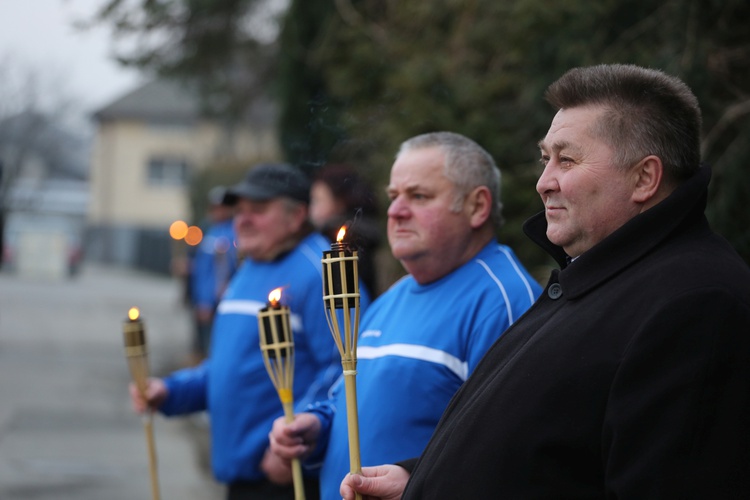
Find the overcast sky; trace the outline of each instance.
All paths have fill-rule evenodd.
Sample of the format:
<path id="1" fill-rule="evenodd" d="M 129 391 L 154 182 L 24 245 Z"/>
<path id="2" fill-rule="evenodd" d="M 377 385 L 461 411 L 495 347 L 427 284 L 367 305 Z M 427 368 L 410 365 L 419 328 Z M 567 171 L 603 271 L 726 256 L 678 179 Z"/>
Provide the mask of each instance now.
<path id="1" fill-rule="evenodd" d="M 10 61 L 11 67 L 36 73 L 43 82 L 43 88 L 53 87 L 52 91 L 59 90 L 69 98 L 81 103 L 83 112 L 90 112 L 108 104 L 138 86 L 144 80 L 136 71 L 122 68 L 109 58 L 110 46 L 109 31 L 103 27 L 81 33 L 71 26 L 73 20 L 89 17 L 104 0 L 0 0 L 0 62 Z"/>

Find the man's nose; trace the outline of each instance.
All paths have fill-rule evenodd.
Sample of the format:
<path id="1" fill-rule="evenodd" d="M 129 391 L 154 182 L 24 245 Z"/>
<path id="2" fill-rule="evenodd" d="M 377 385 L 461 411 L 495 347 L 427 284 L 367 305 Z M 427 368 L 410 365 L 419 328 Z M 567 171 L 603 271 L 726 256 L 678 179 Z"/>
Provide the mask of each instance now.
<path id="1" fill-rule="evenodd" d="M 549 162 L 545 167 L 536 184 L 536 191 L 541 195 L 547 192 L 553 191 L 557 189 L 558 184 L 553 172 L 554 172 L 554 169 Z"/>
<path id="2" fill-rule="evenodd" d="M 393 199 L 392 199 L 388 208 L 387 214 L 389 218 L 402 218 L 408 215 L 408 209 L 407 205 L 401 196 L 399 196 Z"/>

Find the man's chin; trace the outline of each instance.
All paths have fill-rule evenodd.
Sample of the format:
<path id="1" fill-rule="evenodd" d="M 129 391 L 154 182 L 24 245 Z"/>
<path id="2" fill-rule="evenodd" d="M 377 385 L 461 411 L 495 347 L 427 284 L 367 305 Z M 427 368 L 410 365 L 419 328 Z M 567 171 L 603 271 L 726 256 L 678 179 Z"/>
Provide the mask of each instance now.
<path id="1" fill-rule="evenodd" d="M 549 228 L 546 234 L 548 240 L 555 245 L 564 248 L 571 243 L 571 239 L 562 234 L 556 231 L 550 231 Z"/>
<path id="2" fill-rule="evenodd" d="M 237 241 L 237 251 L 242 254 L 245 255 L 250 255 L 258 251 L 258 247 L 256 245 L 252 244 L 244 244 L 240 241 Z"/>
<path id="3" fill-rule="evenodd" d="M 407 261 L 416 258 L 420 253 L 418 250 L 411 246 L 391 245 L 391 251 L 394 258 L 400 261 Z"/>

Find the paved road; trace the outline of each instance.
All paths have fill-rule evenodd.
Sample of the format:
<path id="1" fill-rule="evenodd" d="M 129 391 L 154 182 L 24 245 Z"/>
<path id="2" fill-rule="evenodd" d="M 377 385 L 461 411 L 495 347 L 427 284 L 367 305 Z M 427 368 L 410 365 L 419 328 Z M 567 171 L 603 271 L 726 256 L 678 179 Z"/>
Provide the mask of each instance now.
<path id="1" fill-rule="evenodd" d="M 189 344 L 189 318 L 180 303 L 180 291 L 177 281 L 144 273 L 87 265 L 76 278 L 66 281 L 38 281 L 0 272 L 0 499 L 111 500 L 151 499 L 146 442 L 141 419 L 130 410 L 126 387 L 130 377 L 123 352 L 121 324 L 130 306 L 140 306 L 146 326 L 152 373 L 161 374 L 186 362 Z M 161 500 L 206 500 L 223 498 L 223 490 L 211 479 L 206 467 L 206 429 L 200 418 L 168 420 L 157 416 L 154 420 Z"/>

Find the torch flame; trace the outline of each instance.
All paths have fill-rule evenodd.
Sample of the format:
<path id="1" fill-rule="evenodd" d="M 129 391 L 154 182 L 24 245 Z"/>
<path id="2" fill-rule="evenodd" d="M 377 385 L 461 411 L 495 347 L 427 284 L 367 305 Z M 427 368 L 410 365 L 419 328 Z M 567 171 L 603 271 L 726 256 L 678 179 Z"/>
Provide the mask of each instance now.
<path id="1" fill-rule="evenodd" d="M 268 299 L 271 304 L 271 305 L 275 306 L 279 303 L 281 298 L 282 288 L 280 287 L 271 291 L 268 296 Z"/>
<path id="2" fill-rule="evenodd" d="M 134 321 L 138 319 L 139 315 L 140 315 L 139 310 L 137 307 L 131 307 L 128 312 L 128 316 L 131 321 Z"/>
<path id="3" fill-rule="evenodd" d="M 343 239 L 346 233 L 347 228 L 345 224 L 344 226 L 341 227 L 337 235 L 336 241 L 340 243 Z"/>

